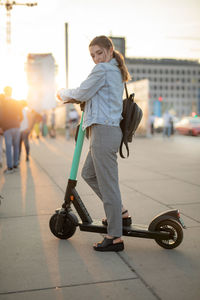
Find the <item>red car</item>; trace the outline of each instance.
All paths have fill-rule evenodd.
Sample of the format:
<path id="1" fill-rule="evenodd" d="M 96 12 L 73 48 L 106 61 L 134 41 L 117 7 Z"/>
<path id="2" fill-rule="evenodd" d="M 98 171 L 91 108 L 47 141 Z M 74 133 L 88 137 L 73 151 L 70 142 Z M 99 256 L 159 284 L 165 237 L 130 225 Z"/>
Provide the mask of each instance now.
<path id="1" fill-rule="evenodd" d="M 180 134 L 196 136 L 200 135 L 200 117 L 184 117 L 182 120 L 175 125 L 176 131 L 180 133 Z"/>

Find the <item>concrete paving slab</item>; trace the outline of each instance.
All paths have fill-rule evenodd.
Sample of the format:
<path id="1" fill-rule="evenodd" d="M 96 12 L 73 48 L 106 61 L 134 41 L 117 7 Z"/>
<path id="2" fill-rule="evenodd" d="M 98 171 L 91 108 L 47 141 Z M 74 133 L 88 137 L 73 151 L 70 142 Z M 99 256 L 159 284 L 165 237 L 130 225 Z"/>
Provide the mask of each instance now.
<path id="1" fill-rule="evenodd" d="M 182 182 L 178 180 L 174 179 L 169 179 L 167 180 L 154 180 L 150 181 L 136 182 L 132 180 L 126 181 L 126 185 L 135 189 L 142 192 L 147 195 L 166 205 L 174 204 L 191 203 L 195 203 L 200 201 L 200 186 L 192 185 L 188 183 Z"/>
<path id="2" fill-rule="evenodd" d="M 23 161 L 20 165 L 20 170 L 12 174 L 2 175 L 0 178 L 0 185 L 2 193 L 4 193 L 4 190 L 8 188 L 18 188 L 22 186 L 22 185 L 26 185 L 27 187 L 36 186 L 48 186 L 52 184 L 52 183 L 49 177 L 46 173 L 41 170 L 38 171 L 38 166 L 36 167 L 35 163 L 31 160 L 28 164 Z"/>
<path id="3" fill-rule="evenodd" d="M 181 161 L 180 164 L 176 165 L 176 163 L 172 165 L 169 163 L 162 166 L 161 165 L 157 165 L 157 159 L 154 166 L 149 167 L 142 164 L 142 165 L 133 161 L 131 165 L 132 165 L 132 168 L 128 168 L 128 165 L 124 164 L 124 162 L 120 162 L 119 165 L 120 174 L 119 175 L 120 179 L 124 181 L 127 180 L 131 179 L 135 181 L 151 180 L 174 179 L 185 181 L 185 182 L 194 184 L 195 185 L 200 185 L 200 179 L 199 177 L 200 167 L 195 164 L 193 165 L 190 163 L 182 165 Z"/>
<path id="4" fill-rule="evenodd" d="M 126 203 L 126 207 L 128 207 L 129 211 L 129 212 L 132 216 L 133 221 L 137 224 L 149 224 L 154 217 L 160 213 L 167 210 L 172 209 L 179 209 L 186 226 L 199 226 L 198 222 L 187 216 L 189 215 L 185 215 L 181 205 L 177 204 L 178 205 L 172 205 L 168 206 L 155 200 L 148 196 L 145 196 L 143 193 L 137 192 L 130 194 L 126 194 L 124 195 L 126 198 L 124 202 Z"/>
<path id="5" fill-rule="evenodd" d="M 4 198 L 1 205 L 1 217 L 5 218 L 16 216 L 37 215 L 46 214 L 50 214 L 54 212 L 56 208 L 61 206 L 61 205 L 64 200 L 64 195 L 62 191 L 56 186 L 51 184 L 48 188 L 48 193 L 46 186 L 29 187 L 19 188 L 11 188 L 7 189 L 4 193 Z"/>
<path id="6" fill-rule="evenodd" d="M 171 178 L 175 178 L 187 183 L 190 183 L 199 186 L 200 184 L 200 177 L 199 179 L 200 168 L 196 166 L 190 165 L 189 166 L 185 167 L 187 166 L 181 167 L 181 166 L 175 169 L 174 168 L 172 173 L 172 169 L 170 172 L 166 172 L 170 177 Z"/>
<path id="7" fill-rule="evenodd" d="M 120 181 L 125 182 L 130 180 L 130 179 L 136 182 L 139 181 L 149 180 L 150 181 L 157 180 L 168 179 L 169 177 L 168 175 L 164 175 L 157 172 L 146 169 L 139 166 L 133 163 L 131 168 L 130 168 L 125 164 L 122 162 L 120 162 L 119 165 L 119 177 Z"/>
<path id="8" fill-rule="evenodd" d="M 93 243 L 102 239 L 101 235 L 94 233 L 85 233 L 78 230 L 72 238 L 68 240 L 60 240 L 53 236 L 49 229 L 49 216 L 30 216 L 28 217 L 19 217 L 4 219 L 1 228 L 1 275 L 0 292 L 2 293 L 23 291 L 28 290 L 43 289 L 60 286 L 78 285 L 98 282 L 102 282 L 137 278 L 137 275 L 126 265 L 120 260 L 118 255 L 114 253 L 99 253 L 94 251 L 92 247 Z"/>
<path id="9" fill-rule="evenodd" d="M 130 280 L 126 280 L 107 282 L 98 282 L 96 283 L 63 287 L 58 287 L 50 289 L 45 290 L 33 291 L 22 292 L 13 294 L 3 295 L 2 299 L 7 300 L 32 300 L 36 299 L 41 300 L 57 300 L 70 299 L 74 300 L 87 299 L 93 299 L 98 300 L 107 299 L 114 300 L 118 299 L 135 300 L 153 300 L 157 299 L 147 287 L 138 279 L 134 279 Z M 1 300 L 1 294 L 0 297 Z"/>
<path id="10" fill-rule="evenodd" d="M 200 170 L 199 157 L 199 146 L 200 142 L 199 139 L 194 139 L 190 140 L 189 137 L 177 136 L 172 140 L 168 141 L 164 141 L 161 137 L 156 137 L 152 140 L 146 139 L 136 139 L 135 144 L 130 144 L 130 149 L 132 154 L 131 159 L 134 163 L 134 165 L 137 165 L 144 169 L 147 169 L 160 174 L 170 176 L 171 178 L 184 179 L 190 182 L 199 184 L 200 179 L 198 175 Z"/>
<path id="11" fill-rule="evenodd" d="M 190 228 L 184 231 L 184 239 L 182 243 L 178 248 L 171 250 L 167 250 L 163 249 L 152 240 L 146 240 L 125 238 L 126 244 L 126 251 L 121 254 L 123 257 L 144 280 L 144 281 L 149 283 L 150 288 L 154 290 L 157 295 L 159 295 L 159 299 L 166 300 L 170 299 L 185 300 L 191 299 L 196 300 L 200 299 L 200 290 L 199 286 L 200 282 L 200 227 L 196 228 Z"/>

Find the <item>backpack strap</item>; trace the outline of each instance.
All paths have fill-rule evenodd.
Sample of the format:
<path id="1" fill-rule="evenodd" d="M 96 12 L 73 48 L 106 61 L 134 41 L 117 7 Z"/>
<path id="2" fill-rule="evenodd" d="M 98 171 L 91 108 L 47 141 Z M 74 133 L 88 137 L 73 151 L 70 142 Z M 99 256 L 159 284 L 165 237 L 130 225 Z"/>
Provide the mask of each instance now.
<path id="1" fill-rule="evenodd" d="M 127 159 L 129 156 L 129 150 L 128 143 L 126 142 L 124 142 L 123 137 L 122 139 L 119 150 L 120 155 L 123 159 L 124 158 L 126 157 L 123 155 L 122 147 L 123 149 L 123 142 L 125 146 L 127 151 Z"/>
<path id="2" fill-rule="evenodd" d="M 124 84 L 126 95 L 127 100 L 129 98 L 127 86 L 125 81 Z"/>
<path id="3" fill-rule="evenodd" d="M 127 158 L 129 155 L 129 149 L 127 140 L 124 135 L 123 133 L 123 135 L 119 149 L 120 156 L 123 158 L 125 158 L 125 156 L 123 154 L 122 147 L 123 149 L 123 144 L 125 145 L 127 153 Z M 129 97 L 127 86 L 125 81 L 124 83 L 124 86 L 126 94 L 126 99 L 130 98 Z"/>

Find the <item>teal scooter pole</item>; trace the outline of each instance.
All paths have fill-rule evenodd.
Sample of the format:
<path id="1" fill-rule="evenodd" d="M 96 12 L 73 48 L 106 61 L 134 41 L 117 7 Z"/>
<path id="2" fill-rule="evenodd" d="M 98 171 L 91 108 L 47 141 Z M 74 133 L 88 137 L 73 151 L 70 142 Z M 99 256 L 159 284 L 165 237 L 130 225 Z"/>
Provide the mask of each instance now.
<path id="1" fill-rule="evenodd" d="M 52 222 L 56 221 L 54 225 L 50 225 L 50 227 L 55 226 L 55 231 L 53 228 L 54 235 L 56 231 L 58 233 L 62 231 L 65 223 L 66 217 L 67 216 L 76 227 L 78 224 L 78 220 L 76 216 L 71 211 L 71 202 L 74 205 L 82 221 L 88 223 L 88 224 L 92 223 L 92 219 L 89 214 L 78 194 L 75 188 L 77 183 L 77 174 L 83 145 L 85 134 L 85 130 L 82 129 L 82 127 L 84 112 L 83 112 L 81 117 L 81 121 L 79 127 L 77 139 L 72 162 L 70 174 L 67 185 L 64 200 L 64 202 L 61 209 L 57 209 L 56 212 L 56 219 L 52 221 Z M 76 228 L 72 227 L 74 228 L 72 231 Z"/>
<path id="2" fill-rule="evenodd" d="M 74 153 L 73 158 L 71 169 L 70 175 L 69 179 L 72 180 L 76 180 L 79 165 L 82 149 L 83 144 L 85 135 L 85 130 L 82 129 L 82 126 L 84 113 L 83 111 L 79 128 L 78 135 L 77 139 Z"/>
<path id="3" fill-rule="evenodd" d="M 84 112 L 83 112 L 81 117 L 81 121 L 79 127 L 77 139 L 72 162 L 71 168 L 70 175 L 67 186 L 64 199 L 64 204 L 63 202 L 62 208 L 67 209 L 65 208 L 70 207 L 72 199 L 79 197 L 75 189 L 77 182 L 76 177 L 77 179 L 77 174 L 81 155 L 85 134 L 85 130 L 82 129 L 83 120 Z M 88 213 L 84 212 L 86 214 L 84 215 L 80 212 L 83 208 L 85 212 L 86 211 L 82 202 L 80 198 L 79 199 L 79 204 L 75 201 L 73 201 L 73 203 L 76 207 L 76 209 L 81 213 L 79 214 L 83 215 L 83 220 L 91 223 L 91 219 Z M 81 202 L 81 210 L 79 209 L 80 205 Z M 74 194 L 76 194 L 75 198 Z M 86 219 L 85 215 L 87 215 Z"/>

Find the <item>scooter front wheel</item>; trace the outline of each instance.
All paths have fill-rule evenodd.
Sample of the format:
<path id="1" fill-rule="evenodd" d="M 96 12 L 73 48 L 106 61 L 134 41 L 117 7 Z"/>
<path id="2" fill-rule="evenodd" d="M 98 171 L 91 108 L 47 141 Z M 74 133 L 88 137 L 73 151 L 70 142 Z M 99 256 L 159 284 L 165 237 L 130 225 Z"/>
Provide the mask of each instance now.
<path id="1" fill-rule="evenodd" d="M 157 224 L 155 231 L 161 231 L 168 232 L 170 235 L 169 239 L 165 240 L 158 239 L 160 238 L 155 239 L 156 243 L 160 245 L 162 247 L 166 249 L 173 249 L 179 246 L 181 243 L 183 239 L 183 232 L 182 228 L 179 224 L 178 222 L 171 220 L 164 220 Z"/>
<path id="2" fill-rule="evenodd" d="M 73 219 L 66 214 L 64 217 L 63 225 L 61 230 L 58 231 L 57 227 L 57 223 L 59 216 L 59 214 L 57 213 L 50 218 L 49 225 L 51 231 L 57 238 L 62 239 L 66 239 L 70 238 L 74 234 L 76 230 L 76 226 L 72 220 Z"/>

